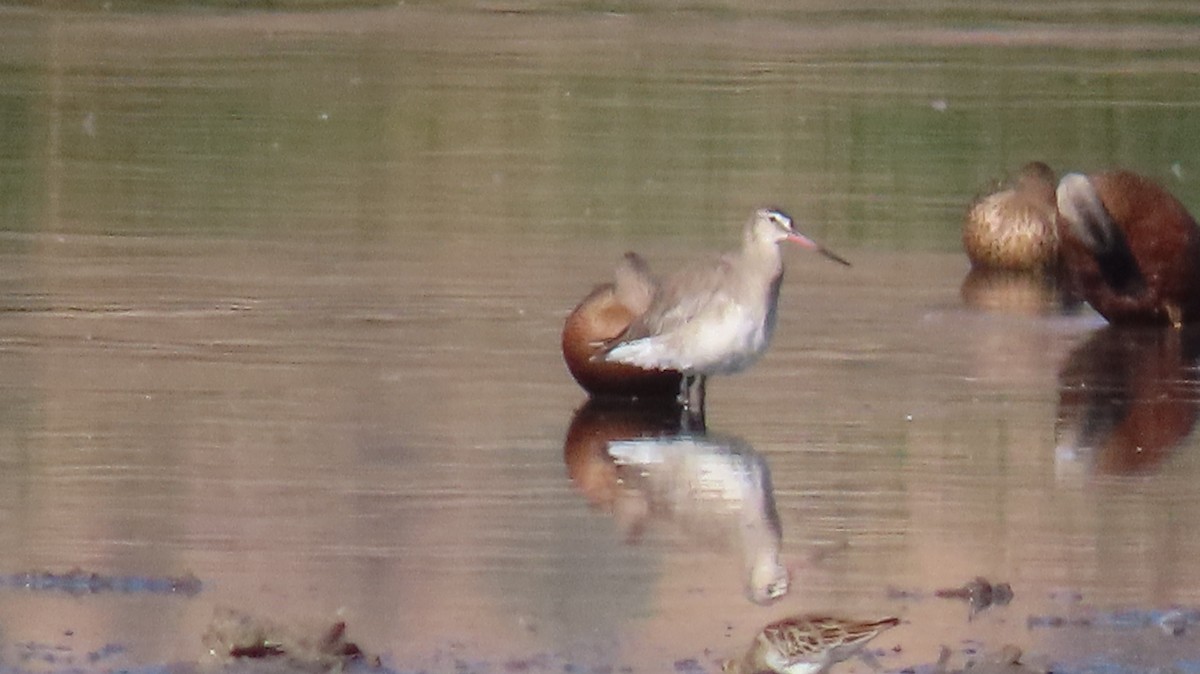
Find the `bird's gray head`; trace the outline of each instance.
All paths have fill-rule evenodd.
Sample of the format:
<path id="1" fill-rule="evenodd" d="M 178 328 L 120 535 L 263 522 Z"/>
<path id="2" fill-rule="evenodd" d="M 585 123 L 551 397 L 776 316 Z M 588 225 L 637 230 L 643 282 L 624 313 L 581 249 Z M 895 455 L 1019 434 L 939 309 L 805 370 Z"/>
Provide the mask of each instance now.
<path id="1" fill-rule="evenodd" d="M 786 240 L 793 236 L 797 235 L 792 218 L 781 210 L 776 208 L 761 208 L 756 210 L 752 221 L 750 234 L 756 239 L 777 242 Z"/>
<path id="2" fill-rule="evenodd" d="M 819 244 L 798 231 L 792 218 L 780 209 L 771 207 L 757 209 L 747 228 L 748 241 L 767 242 L 776 244 L 782 241 L 788 241 L 817 252 L 843 265 L 850 266 L 849 262 Z"/>

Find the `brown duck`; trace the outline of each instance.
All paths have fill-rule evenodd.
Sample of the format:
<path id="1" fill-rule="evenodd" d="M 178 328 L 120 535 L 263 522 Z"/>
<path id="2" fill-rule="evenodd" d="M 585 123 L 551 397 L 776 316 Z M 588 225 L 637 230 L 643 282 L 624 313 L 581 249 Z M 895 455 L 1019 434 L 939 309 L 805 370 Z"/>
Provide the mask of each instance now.
<path id="1" fill-rule="evenodd" d="M 1064 176 L 1057 187 L 1058 230 L 1062 245 L 1062 264 L 1085 300 L 1112 324 L 1155 323 L 1178 326 L 1200 320 L 1200 229 L 1186 208 L 1164 188 L 1149 179 L 1127 170 L 1087 175 L 1071 173 Z"/>
<path id="2" fill-rule="evenodd" d="M 974 268 L 1001 271 L 1040 272 L 1054 269 L 1057 262 L 1058 240 L 1055 224 L 1055 174 L 1045 163 L 1035 161 L 1025 165 L 1010 186 L 975 199 L 968 208 L 962 231 L 963 246 Z"/>

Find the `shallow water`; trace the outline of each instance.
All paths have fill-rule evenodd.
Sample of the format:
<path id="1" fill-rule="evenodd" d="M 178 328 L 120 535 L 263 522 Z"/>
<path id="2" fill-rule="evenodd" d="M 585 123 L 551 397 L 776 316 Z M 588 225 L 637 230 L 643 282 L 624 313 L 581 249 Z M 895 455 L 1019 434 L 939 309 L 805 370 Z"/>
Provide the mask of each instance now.
<path id="1" fill-rule="evenodd" d="M 1181 26 L 1189 7 L 1068 6 L 1023 23 L 1006 6 L 955 14 L 933 4 L 885 13 L 857 7 L 596 13 L 520 4 L 505 8 L 412 8 L 308 14 L 71 15 L 5 10 L 0 29 L 0 372 L 0 575 L 75 569 L 116 577 L 200 579 L 199 593 L 31 590 L 0 583 L 0 666 L 9 671 L 150 666 L 203 659 L 202 635 L 220 606 L 300 625 L 343 618 L 353 639 L 398 671 L 714 671 L 775 617 L 814 611 L 869 618 L 895 613 L 906 622 L 876 641 L 888 670 L 933 662 L 944 644 L 956 654 L 1016 643 L 1030 662 L 1066 670 L 1200 667 L 1200 592 L 1194 351 L 1191 335 L 1113 333 L 1087 308 L 1057 312 L 1031 287 L 965 286 L 957 220 L 973 193 L 1032 157 L 1063 170 L 1125 165 L 1160 179 L 1188 205 L 1199 204 L 1195 73 L 1200 37 Z M 559 327 L 572 306 L 633 247 L 661 271 L 736 242 L 736 226 L 761 202 L 784 205 L 813 235 L 854 262 L 849 270 L 791 250 L 774 347 L 753 370 L 709 385 L 708 436 L 680 455 L 676 445 L 637 447 L 615 462 L 605 442 L 675 431 L 653 412 L 588 408 L 558 355 Z M 773 519 L 762 486 L 712 502 L 677 496 L 697 465 L 731 464 L 769 468 Z M 747 600 L 745 557 L 765 544 L 795 571 L 788 596 L 766 608 Z M 978 576 L 1012 585 L 1014 601 L 971 616 L 965 603 L 933 596 Z"/>

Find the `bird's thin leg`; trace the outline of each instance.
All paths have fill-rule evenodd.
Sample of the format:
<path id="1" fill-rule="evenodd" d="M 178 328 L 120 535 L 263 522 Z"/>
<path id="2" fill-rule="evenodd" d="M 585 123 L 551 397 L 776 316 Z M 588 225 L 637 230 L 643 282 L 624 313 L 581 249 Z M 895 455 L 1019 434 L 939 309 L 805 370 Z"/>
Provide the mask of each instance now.
<path id="1" fill-rule="evenodd" d="M 680 389 L 676 401 L 681 408 L 686 411 L 689 407 L 690 393 L 696 375 L 692 375 L 684 374 L 680 381 Z"/>
<path id="2" fill-rule="evenodd" d="M 680 408 L 680 431 L 686 434 L 706 434 L 706 429 L 705 414 L 702 408 L 698 409 L 683 407 Z"/>
<path id="3" fill-rule="evenodd" d="M 705 404 L 706 376 L 702 374 L 691 375 L 686 390 L 685 401 L 682 405 L 681 416 L 681 424 L 684 431 L 704 433 L 706 429 L 705 414 Z"/>
<path id="4" fill-rule="evenodd" d="M 681 380 L 681 387 L 677 401 L 680 412 L 680 427 L 685 432 L 705 432 L 704 405 L 705 375 L 697 374 L 685 374 Z"/>
<path id="5" fill-rule="evenodd" d="M 681 403 L 686 410 L 695 413 L 703 411 L 703 403 L 705 374 L 692 374 L 684 376 L 684 387 L 681 393 L 683 399 Z"/>

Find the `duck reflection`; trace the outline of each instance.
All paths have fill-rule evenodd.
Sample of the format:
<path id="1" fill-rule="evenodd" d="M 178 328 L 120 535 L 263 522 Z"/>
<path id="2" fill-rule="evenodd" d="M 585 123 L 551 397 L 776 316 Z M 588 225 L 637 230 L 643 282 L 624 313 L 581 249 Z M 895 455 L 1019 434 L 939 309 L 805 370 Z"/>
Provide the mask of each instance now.
<path id="1" fill-rule="evenodd" d="M 1035 274 L 1017 271 L 972 268 L 964 278 L 960 288 L 960 296 L 964 304 L 977 309 L 1027 315 L 1037 315 L 1069 312 L 1078 309 L 1082 303 L 1077 294 L 1064 279 L 1050 274 Z"/>
<path id="2" fill-rule="evenodd" d="M 681 429 L 681 418 L 678 406 L 673 399 L 632 401 L 613 398 L 593 398 L 577 410 L 568 429 L 564 442 L 564 459 L 569 477 L 591 506 L 611 511 L 621 485 L 617 466 L 608 453 L 608 443 L 614 440 L 679 433 Z"/>
<path id="3" fill-rule="evenodd" d="M 1056 427 L 1056 464 L 1061 474 L 1079 466 L 1098 474 L 1125 475 L 1155 470 L 1190 432 L 1197 418 L 1197 382 L 1194 364 L 1200 351 L 1200 328 L 1180 330 L 1111 325 L 1099 330 L 1071 353 L 1059 374 L 1060 403 Z"/>
<path id="4" fill-rule="evenodd" d="M 737 437 L 682 432 L 678 408 L 673 405 L 651 406 L 593 399 L 577 411 L 565 440 L 564 457 L 570 478 L 592 506 L 611 512 L 628 543 L 637 543 L 648 526 L 654 521 L 669 521 L 695 543 L 707 547 L 735 547 L 741 552 L 747 597 L 758 604 L 768 604 L 788 593 L 789 571 L 780 563 L 781 530 L 767 463 L 748 443 Z"/>

